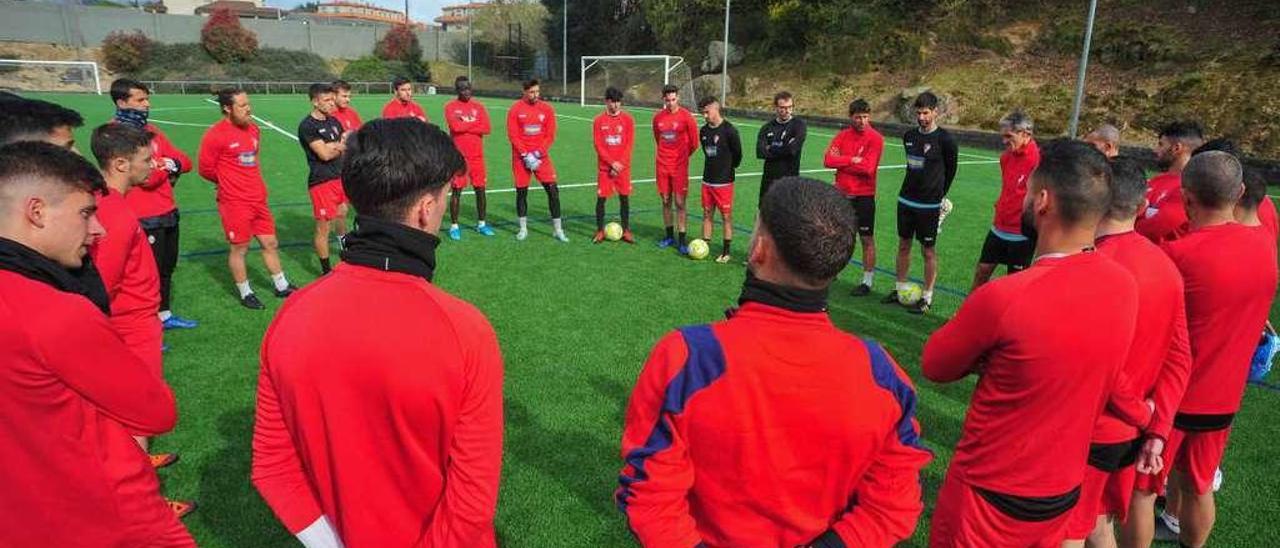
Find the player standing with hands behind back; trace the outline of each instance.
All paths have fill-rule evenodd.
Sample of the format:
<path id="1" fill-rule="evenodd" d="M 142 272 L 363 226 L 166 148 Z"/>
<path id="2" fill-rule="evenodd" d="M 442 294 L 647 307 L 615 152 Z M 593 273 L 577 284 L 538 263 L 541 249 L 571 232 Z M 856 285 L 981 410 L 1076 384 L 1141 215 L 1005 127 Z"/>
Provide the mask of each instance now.
<path id="1" fill-rule="evenodd" d="M 687 223 L 687 209 L 686 204 L 689 181 L 689 159 L 699 146 L 699 133 L 698 126 L 691 113 L 681 107 L 679 101 L 679 87 L 668 85 L 663 88 L 662 98 L 664 105 L 653 117 L 652 125 L 656 148 L 656 186 L 663 205 L 663 219 L 666 231 L 665 238 L 658 242 L 658 247 L 665 248 L 677 244 L 681 254 L 688 254 L 685 239 Z M 672 214 L 673 204 L 675 209 L 675 219 Z"/>
<path id="2" fill-rule="evenodd" d="M 806 126 L 804 121 L 793 116 L 794 106 L 792 93 L 782 90 L 774 96 L 775 117 L 760 128 L 757 139 L 756 152 L 757 158 L 764 159 L 764 165 L 759 197 L 760 202 L 773 182 L 783 177 L 799 175 L 801 155 L 806 136 Z"/>
<path id="3" fill-rule="evenodd" d="M 455 176 L 451 182 L 450 211 L 451 226 L 448 232 L 450 239 L 461 240 L 461 231 L 458 223 L 461 195 L 469 179 L 475 193 L 478 220 L 476 231 L 485 236 L 494 236 L 493 229 L 486 224 L 487 202 L 485 192 L 487 177 L 484 161 L 483 140 L 491 131 L 490 119 L 486 107 L 473 97 L 473 88 L 469 78 L 460 75 L 455 81 L 456 99 L 445 105 L 445 119 L 454 143 L 466 161 L 466 172 Z"/>
<path id="4" fill-rule="evenodd" d="M 722 265 L 729 262 L 732 236 L 732 210 L 735 170 L 740 164 L 743 158 L 739 133 L 733 125 L 722 117 L 718 100 L 712 96 L 700 100 L 699 107 L 707 122 L 700 130 L 700 139 L 705 158 L 701 197 L 703 212 L 702 235 L 704 240 L 709 241 L 712 233 L 714 212 L 719 209 L 723 223 L 723 252 L 714 260 Z"/>

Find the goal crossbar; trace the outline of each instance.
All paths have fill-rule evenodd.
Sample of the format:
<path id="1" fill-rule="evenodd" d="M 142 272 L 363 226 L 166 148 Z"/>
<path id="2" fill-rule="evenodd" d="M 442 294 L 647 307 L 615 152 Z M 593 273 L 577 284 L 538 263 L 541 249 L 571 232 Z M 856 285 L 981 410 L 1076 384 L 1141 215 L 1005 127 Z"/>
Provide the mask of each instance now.
<path id="1" fill-rule="evenodd" d="M 580 106 L 587 106 L 586 97 L 586 72 L 600 62 L 608 60 L 616 60 L 663 61 L 663 85 L 669 84 L 671 72 L 685 62 L 683 57 L 667 55 L 605 55 L 603 56 L 581 56 L 580 61 Z"/>
<path id="2" fill-rule="evenodd" d="M 45 65 L 62 66 L 80 66 L 90 68 L 92 72 L 96 94 L 101 95 L 103 92 L 101 84 L 98 63 L 91 61 L 67 61 L 16 59 L 0 59 L 0 64 L 28 65 L 37 66 Z"/>

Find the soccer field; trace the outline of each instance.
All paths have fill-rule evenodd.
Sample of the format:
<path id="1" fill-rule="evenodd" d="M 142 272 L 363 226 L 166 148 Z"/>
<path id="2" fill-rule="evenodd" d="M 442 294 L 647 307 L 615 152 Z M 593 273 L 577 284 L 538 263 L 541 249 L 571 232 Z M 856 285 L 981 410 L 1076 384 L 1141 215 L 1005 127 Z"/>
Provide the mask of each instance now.
<path id="1" fill-rule="evenodd" d="M 653 244 L 662 234 L 660 203 L 652 185 L 654 145 L 649 135 L 650 110 L 633 110 L 637 124 L 632 221 L 638 245 L 607 242 L 593 246 L 595 161 L 589 122 L 601 110 L 557 103 L 558 137 L 551 153 L 560 178 L 568 245 L 552 240 L 543 192 L 530 192 L 530 239 L 515 241 L 514 197 L 504 125 L 509 99 L 480 99 L 489 107 L 494 131 L 486 142 L 490 194 L 489 219 L 499 234 L 491 239 L 474 232 L 475 202 L 468 192 L 462 206 L 463 241 L 444 240 L 438 251 L 437 285 L 481 308 L 496 329 L 505 359 L 505 455 L 497 522 L 499 541 L 506 546 L 632 546 L 624 519 L 611 501 L 621 463 L 618 451 L 624 411 L 632 385 L 653 343 L 664 333 L 680 325 L 715 321 L 737 302 L 762 165 L 750 152 L 759 123 L 736 119 L 748 156 L 739 171 L 735 209 L 734 261 L 727 265 L 686 260 Z M 178 428 L 154 444 L 157 451 L 180 451 L 183 460 L 160 473 L 168 497 L 197 500 L 200 509 L 184 520 L 200 544 L 209 547 L 287 546 L 294 542 L 249 484 L 254 401 L 261 337 L 279 304 L 268 289 L 272 284 L 256 253 L 250 254 L 250 278 L 269 310 L 255 311 L 240 307 L 226 264 L 226 247 L 215 208 L 213 187 L 192 172 L 175 187 L 182 214 L 182 255 L 174 280 L 173 310 L 200 322 L 199 329 L 166 332 L 165 376 L 178 396 Z M 918 361 L 925 338 L 956 310 L 967 292 L 999 189 L 998 151 L 962 149 L 958 176 L 949 195 L 956 206 L 939 237 L 940 275 L 933 311 L 923 318 L 878 301 L 892 285 L 893 258 L 896 250 L 895 199 L 904 167 L 900 137 L 888 134 L 880 173 L 877 235 L 879 272 L 872 297 L 849 297 L 861 270 L 852 266 L 831 289 L 830 314 L 839 327 L 882 342 L 916 381 L 923 438 L 936 457 L 924 474 L 926 510 L 909 545 L 925 545 L 932 506 L 961 428 L 973 380 L 942 386 L 922 379 Z M 1266 516 L 1280 516 L 1280 476 L 1267 472 L 1280 453 L 1269 439 L 1280 422 L 1280 387 L 1250 386 L 1224 464 L 1225 484 L 1220 494 L 1213 546 L 1271 545 L 1275 525 Z M 321 273 L 310 242 L 314 228 L 306 187 L 307 166 L 293 133 L 311 107 L 305 96 L 252 96 L 261 131 L 261 161 L 280 238 L 285 271 L 295 285 L 305 285 Z M 151 119 L 194 160 L 204 128 L 220 118 L 218 108 L 200 95 L 153 95 Z M 77 132 L 78 148 L 87 153 L 91 128 L 110 119 L 115 108 L 105 95 L 41 95 L 83 113 L 87 125 Z M 802 167 L 810 177 L 831 181 L 820 157 L 836 130 L 811 127 Z M 388 96 L 355 96 L 354 105 L 366 120 L 376 117 Z M 418 96 L 431 118 L 440 121 L 446 96 Z M 690 213 L 691 238 L 697 236 L 701 216 Z M 617 198 L 609 201 L 608 218 L 617 219 Z M 921 274 L 921 261 L 916 251 L 912 276 Z M 692 187 L 690 206 L 698 209 L 697 186 Z M 690 169 L 701 175 L 700 153 Z M 333 318 L 336 323 L 379 319 Z M 711 249 L 719 250 L 717 226 Z M 368 455 L 371 466 L 382 456 Z"/>

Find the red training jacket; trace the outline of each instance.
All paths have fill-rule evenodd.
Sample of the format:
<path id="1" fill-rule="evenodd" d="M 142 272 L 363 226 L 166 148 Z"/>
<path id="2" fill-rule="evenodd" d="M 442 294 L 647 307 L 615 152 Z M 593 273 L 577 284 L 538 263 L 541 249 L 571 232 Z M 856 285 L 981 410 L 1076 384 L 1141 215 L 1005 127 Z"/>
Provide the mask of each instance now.
<path id="1" fill-rule="evenodd" d="M 267 199 L 267 188 L 262 176 L 259 161 L 259 142 L 260 132 L 257 125 L 251 123 L 242 129 L 225 118 L 211 126 L 202 139 L 199 150 L 198 171 L 201 176 L 216 185 L 218 202 L 242 202 L 265 203 Z"/>
<path id="2" fill-rule="evenodd" d="M 834 137 L 824 156 L 824 167 L 834 168 L 836 172 L 834 181 L 835 187 L 848 197 L 875 196 L 878 169 L 883 152 L 884 142 L 883 136 L 869 124 L 864 130 L 860 132 L 851 127 L 845 128 Z M 861 157 L 861 161 L 855 163 L 852 159 Z"/>
<path id="3" fill-rule="evenodd" d="M 1149 203 L 1146 212 L 1139 216 L 1135 225 L 1135 230 L 1157 244 L 1177 239 L 1188 232 L 1189 226 L 1187 215 L 1181 192 L 1181 173 L 1164 172 L 1148 180 L 1147 198 Z"/>
<path id="4" fill-rule="evenodd" d="M 387 119 L 413 117 L 421 120 L 425 122 L 430 122 L 424 110 L 413 100 L 403 102 L 398 99 L 393 97 L 383 108 L 382 113 L 382 117 Z"/>
<path id="5" fill-rule="evenodd" d="M 656 162 L 659 170 L 667 169 L 680 171 L 688 169 L 691 155 L 700 148 L 699 127 L 692 114 L 684 108 L 679 108 L 674 114 L 663 108 L 655 113 L 652 122 L 652 130 L 656 145 Z"/>
<path id="6" fill-rule="evenodd" d="M 626 415 L 622 446 L 624 463 L 615 500 L 644 546 L 797 546 L 832 530 L 849 546 L 890 546 L 912 535 L 922 508 L 920 473 L 932 456 L 922 445 L 914 414 L 916 398 L 910 379 L 884 351 L 836 328 L 826 313 L 799 313 L 748 301 L 729 320 L 681 329 L 658 342 L 639 376 Z"/>
<path id="7" fill-rule="evenodd" d="M 632 156 L 634 148 L 634 140 L 635 126 L 633 117 L 625 111 L 620 111 L 617 116 L 612 116 L 605 112 L 598 115 L 593 122 L 594 147 L 598 158 L 598 170 L 606 172 L 610 169 L 610 164 L 615 161 L 622 163 L 628 170 L 631 166 Z"/>
<path id="8" fill-rule="evenodd" d="M 507 135 L 512 146 L 513 154 L 518 155 L 536 151 L 547 157 L 556 136 L 557 122 L 553 107 L 547 102 L 540 100 L 531 105 L 522 99 L 516 101 L 507 113 Z"/>
<path id="9" fill-rule="evenodd" d="M 1142 401 L 1151 398 L 1156 405 L 1149 421 L 1125 420 L 1126 412 L 1111 404 L 1100 417 L 1093 436 L 1093 442 L 1107 444 L 1128 441 L 1138 436 L 1138 428 L 1167 440 L 1177 408 L 1185 390 L 1191 364 L 1184 291 L 1182 277 L 1173 263 L 1158 247 L 1135 231 L 1101 237 L 1097 241 L 1098 251 L 1116 261 L 1134 277 L 1138 288 L 1138 319 L 1130 352 L 1123 369 L 1128 384 L 1124 387 L 1133 391 L 1126 396 Z M 1140 409 L 1147 410 L 1144 404 Z"/>
<path id="10" fill-rule="evenodd" d="M 1017 151 L 1004 150 L 999 157 L 1001 172 L 1001 192 L 994 206 L 994 214 L 993 225 L 996 230 L 1011 234 L 1021 234 L 1021 221 L 1025 196 L 1029 179 L 1040 161 L 1040 151 L 1037 143 L 1033 138 Z"/>
<path id="11" fill-rule="evenodd" d="M 1269 238 L 1266 232 L 1232 222 L 1195 229 L 1179 240 L 1166 243 L 1162 246 L 1182 274 L 1185 284 L 1188 326 L 1192 356 L 1192 368 L 1186 391 L 1178 411 L 1193 414 L 1231 414 L 1239 410 L 1246 384 L 1250 361 L 1268 316 L 1277 285 L 1277 251 L 1274 239 Z"/>
<path id="12" fill-rule="evenodd" d="M 295 534 L 325 514 L 347 546 L 494 547 L 494 522 L 502 455 L 502 361 L 494 331 L 480 311 L 416 276 L 344 264 L 289 298 L 268 329 L 263 342 L 253 445 L 252 482 L 287 529 Z M 333 322 L 334 317 L 376 319 L 380 321 Z"/>
<path id="13" fill-rule="evenodd" d="M 332 116 L 338 120 L 342 125 L 344 132 L 353 132 L 359 129 L 363 124 L 361 117 L 355 109 L 350 107 L 340 108 L 335 110 Z"/>
<path id="14" fill-rule="evenodd" d="M 160 302 L 158 269 L 146 233 L 142 230 L 137 217 L 128 206 L 125 196 L 110 188 L 107 194 L 97 200 L 97 216 L 107 233 L 90 248 L 90 253 L 108 292 L 111 310 L 110 323 L 129 348 L 159 377 L 161 370 L 162 326 L 157 314 Z"/>
<path id="15" fill-rule="evenodd" d="M 1082 484 L 1093 428 L 1131 346 L 1138 309 L 1137 285 L 1126 270 L 1101 253 L 1085 252 L 1064 257 L 1039 259 L 1027 270 L 986 283 L 968 296 L 956 315 L 928 338 L 921 364 L 925 376 L 936 382 L 953 382 L 973 373 L 980 374 L 948 473 L 969 485 L 1019 497 L 1050 497 L 1064 494 Z"/>
<path id="16" fill-rule="evenodd" d="M 1274 240 L 1280 240 L 1280 218 L 1278 218 L 1276 208 L 1271 198 L 1266 196 L 1259 205 L 1257 214 L 1262 226 L 1265 228 Z"/>
<path id="17" fill-rule="evenodd" d="M 158 435 L 173 429 L 176 419 L 175 399 L 164 381 L 150 372 L 118 337 L 105 317 L 86 297 L 65 292 L 9 271 L 0 271 L 0 400 L 0 491 L 0 546 L 150 546 L 180 525 L 161 495 L 156 472 L 132 435 Z"/>
<path id="18" fill-rule="evenodd" d="M 483 159 L 483 137 L 490 134 L 491 130 L 489 114 L 483 104 L 473 97 L 470 101 L 451 100 L 444 106 L 444 113 L 449 131 L 458 150 L 465 158 L 476 159 Z"/>
<path id="19" fill-rule="evenodd" d="M 153 124 L 148 124 L 143 128 L 154 136 L 151 143 L 153 155 L 153 165 L 150 177 L 140 185 L 136 185 L 124 198 L 138 218 L 147 218 L 166 215 L 177 208 L 173 193 L 173 187 L 163 159 L 167 157 L 175 161 L 180 168 L 180 173 L 189 173 L 194 166 L 188 156 L 170 142 L 161 130 Z"/>

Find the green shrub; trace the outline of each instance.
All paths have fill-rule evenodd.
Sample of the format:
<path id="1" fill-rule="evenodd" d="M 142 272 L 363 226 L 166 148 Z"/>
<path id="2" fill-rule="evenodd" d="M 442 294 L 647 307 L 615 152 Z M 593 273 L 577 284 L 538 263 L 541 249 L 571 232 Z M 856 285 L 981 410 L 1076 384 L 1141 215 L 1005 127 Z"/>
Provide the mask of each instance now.
<path id="1" fill-rule="evenodd" d="M 237 16 L 228 8 L 217 8 L 204 25 L 201 32 L 201 42 L 205 49 L 211 57 L 222 63 L 241 62 L 252 58 L 258 50 L 258 42 L 255 34 L 242 26 Z"/>
<path id="2" fill-rule="evenodd" d="M 103 41 L 101 48 L 101 58 L 105 66 L 109 71 L 119 73 L 136 73 L 146 67 L 150 61 L 156 44 L 139 30 L 129 31 L 122 31 L 118 30 L 110 33 Z"/>
<path id="3" fill-rule="evenodd" d="M 402 76 L 417 82 L 429 82 L 431 76 L 429 66 L 424 63 L 411 63 L 400 61 L 385 61 L 377 57 L 368 56 L 360 58 L 348 64 L 343 71 L 341 76 L 343 80 L 349 81 L 378 82 L 388 82 Z"/>
<path id="4" fill-rule="evenodd" d="M 308 52 L 271 48 L 262 48 L 255 57 L 247 61 L 221 64 L 211 57 L 200 44 L 189 43 L 185 44 L 157 44 L 151 65 L 135 76 L 144 80 L 190 80 L 199 81 L 214 80 L 299 81 L 326 81 L 334 78 L 326 62 L 318 55 Z"/>
<path id="5" fill-rule="evenodd" d="M 1105 21 L 1100 19 L 1096 22 L 1091 44 L 1092 58 L 1101 63 L 1119 68 L 1130 68 L 1164 62 L 1180 61 L 1188 58 L 1186 37 L 1176 28 L 1167 25 L 1120 20 L 1116 21 Z M 1038 51 L 1062 54 L 1078 55 L 1083 45 L 1084 22 L 1080 19 L 1062 18 L 1046 26 L 1038 41 Z"/>

